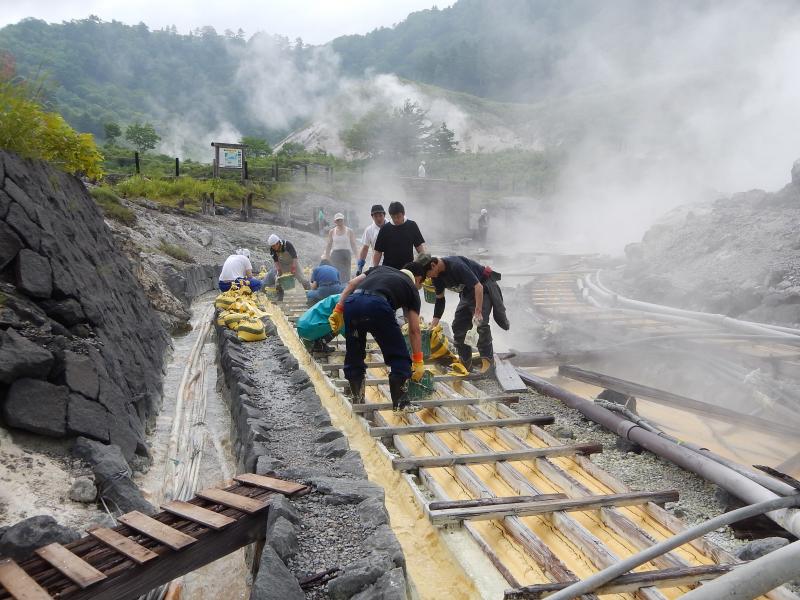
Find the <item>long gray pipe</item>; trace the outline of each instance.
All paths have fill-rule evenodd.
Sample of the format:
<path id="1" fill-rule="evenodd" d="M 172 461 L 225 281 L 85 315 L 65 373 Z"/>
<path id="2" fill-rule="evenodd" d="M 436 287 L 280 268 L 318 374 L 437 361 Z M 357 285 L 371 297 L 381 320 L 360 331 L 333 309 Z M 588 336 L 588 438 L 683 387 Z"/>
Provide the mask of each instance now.
<path id="1" fill-rule="evenodd" d="M 703 585 L 682 596 L 682 600 L 752 600 L 785 583 L 800 576 L 800 540 L 741 566 L 717 579 Z"/>
<path id="2" fill-rule="evenodd" d="M 748 504 L 754 504 L 780 497 L 744 476 L 707 457 L 671 442 L 612 412 L 598 406 L 571 392 L 518 368 L 518 373 L 523 380 L 541 393 L 559 399 L 568 406 L 576 410 L 620 436 L 636 443 L 657 455 L 701 476 L 708 481 L 713 482 Z M 800 511 L 796 510 L 781 509 L 770 512 L 766 516 L 794 535 L 800 537 Z"/>
<path id="3" fill-rule="evenodd" d="M 547 596 L 548 600 L 570 600 L 591 592 L 621 575 L 659 556 L 720 527 L 782 507 L 797 506 L 800 502 L 800 494 L 766 501 L 734 510 L 687 529 L 670 538 L 666 539 L 608 567 L 551 595 Z M 703 596 L 708 600 L 719 600 L 728 596 Z M 781 585 L 782 581 L 765 591 Z M 691 593 L 682 597 L 689 598 Z"/>
<path id="4" fill-rule="evenodd" d="M 599 281 L 599 273 L 597 273 L 598 282 L 592 281 L 590 274 L 584 277 L 584 283 L 588 289 L 614 305 L 624 306 L 647 312 L 672 315 L 701 320 L 731 329 L 753 333 L 771 333 L 778 336 L 796 339 L 800 338 L 800 330 L 791 328 L 758 323 L 736 319 L 725 315 L 700 312 L 687 310 L 635 300 L 620 295 L 604 287 Z"/>

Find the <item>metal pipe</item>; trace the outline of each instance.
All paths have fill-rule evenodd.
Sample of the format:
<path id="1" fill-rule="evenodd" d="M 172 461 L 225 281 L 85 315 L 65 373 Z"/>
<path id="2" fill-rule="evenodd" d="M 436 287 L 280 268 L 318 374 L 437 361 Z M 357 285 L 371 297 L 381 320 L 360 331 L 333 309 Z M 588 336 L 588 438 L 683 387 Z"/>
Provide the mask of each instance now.
<path id="1" fill-rule="evenodd" d="M 638 425 L 573 393 L 521 369 L 517 369 L 521 379 L 543 394 L 562 400 L 565 404 L 618 435 L 636 443 L 655 454 L 697 474 L 707 480 L 718 485 L 743 501 L 752 504 L 777 498 L 777 495 L 737 472 L 701 454 L 692 451 L 644 429 Z M 783 509 L 771 512 L 767 516 L 795 536 L 800 536 L 800 511 Z"/>
<path id="2" fill-rule="evenodd" d="M 765 555 L 740 567 L 721 577 L 693 590 L 682 597 L 686 600 L 751 600 L 793 579 L 797 578 L 800 571 L 800 540 Z"/>
<path id="3" fill-rule="evenodd" d="M 549 596 L 548 600 L 570 600 L 592 592 L 604 584 L 657 557 L 684 544 L 716 529 L 744 519 L 788 507 L 800 505 L 800 494 L 790 497 L 776 498 L 734 510 L 689 528 L 638 553 L 567 587 Z M 727 596 L 702 596 L 709 600 L 717 600 Z M 683 597 L 688 598 L 692 594 L 688 594 Z"/>

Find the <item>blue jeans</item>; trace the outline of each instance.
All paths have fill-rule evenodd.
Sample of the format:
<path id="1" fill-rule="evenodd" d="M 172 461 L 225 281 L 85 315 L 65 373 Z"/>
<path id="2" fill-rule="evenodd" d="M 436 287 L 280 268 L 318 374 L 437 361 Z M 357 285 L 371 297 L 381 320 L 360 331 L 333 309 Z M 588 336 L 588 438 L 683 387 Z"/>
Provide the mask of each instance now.
<path id="1" fill-rule="evenodd" d="M 332 295 L 341 293 L 344 289 L 344 285 L 340 283 L 332 283 L 328 284 L 323 284 L 316 289 L 310 290 L 306 292 L 307 302 L 308 306 L 312 306 L 317 302 Z"/>
<path id="2" fill-rule="evenodd" d="M 244 281 L 248 282 L 250 289 L 254 292 L 261 290 L 263 284 L 261 280 L 252 276 L 251 278 L 238 278 L 233 281 L 239 284 Z M 219 281 L 218 288 L 223 292 L 228 291 L 231 287 L 232 282 Z"/>
<path id="3" fill-rule="evenodd" d="M 355 294 L 347 297 L 344 304 L 344 319 L 346 330 L 346 351 L 344 363 L 344 372 L 347 379 L 364 379 L 366 368 L 365 362 L 367 334 L 371 333 L 380 347 L 385 363 L 391 367 L 392 377 L 407 379 L 411 376 L 411 359 L 400 328 L 395 319 L 395 312 L 387 300 L 379 296 Z"/>

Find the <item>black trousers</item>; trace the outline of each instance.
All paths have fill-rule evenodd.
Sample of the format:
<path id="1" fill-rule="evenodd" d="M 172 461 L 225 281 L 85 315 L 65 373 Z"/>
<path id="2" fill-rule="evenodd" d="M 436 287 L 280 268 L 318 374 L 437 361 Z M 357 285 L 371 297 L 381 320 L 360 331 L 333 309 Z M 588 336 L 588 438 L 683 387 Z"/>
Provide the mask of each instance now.
<path id="1" fill-rule="evenodd" d="M 468 362 L 472 354 L 472 348 L 464 341 L 467 332 L 472 328 L 472 320 L 475 310 L 475 299 L 474 288 L 460 293 L 460 300 L 455 312 L 454 318 L 451 324 L 454 340 L 459 357 L 464 362 Z M 497 285 L 494 281 L 488 280 L 483 284 L 482 324 L 477 328 L 478 338 L 478 350 L 481 357 L 493 360 L 493 347 L 491 330 L 489 321 L 493 306 L 489 289 L 489 285 Z"/>

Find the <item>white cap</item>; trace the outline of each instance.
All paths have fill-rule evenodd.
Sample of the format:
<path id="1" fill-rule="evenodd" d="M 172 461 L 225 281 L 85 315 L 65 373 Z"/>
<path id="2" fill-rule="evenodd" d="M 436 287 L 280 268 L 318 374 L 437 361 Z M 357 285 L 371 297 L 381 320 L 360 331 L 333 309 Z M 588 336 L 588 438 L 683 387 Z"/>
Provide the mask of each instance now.
<path id="1" fill-rule="evenodd" d="M 481 209 L 480 214 L 483 215 L 488 214 L 488 210 L 484 208 L 485 209 Z"/>
<path id="2" fill-rule="evenodd" d="M 269 236 L 268 241 L 268 246 L 272 246 L 277 243 L 281 242 L 280 238 L 275 234 L 274 233 Z"/>
<path id="3" fill-rule="evenodd" d="M 339 220 L 339 219 L 344 220 L 345 216 L 341 213 L 339 212 L 334 215 L 334 221 Z"/>
<path id="4" fill-rule="evenodd" d="M 240 248 L 236 250 L 236 254 L 246 256 L 244 257 L 250 258 L 251 254 L 248 248 Z"/>
<path id="5" fill-rule="evenodd" d="M 415 278 L 415 277 L 411 271 L 407 269 L 401 269 L 401 272 L 405 274 L 410 278 L 412 283 L 416 283 Z"/>
<path id="6" fill-rule="evenodd" d="M 427 163 L 423 160 L 422 162 L 421 160 L 421 164 L 424 165 Z"/>

